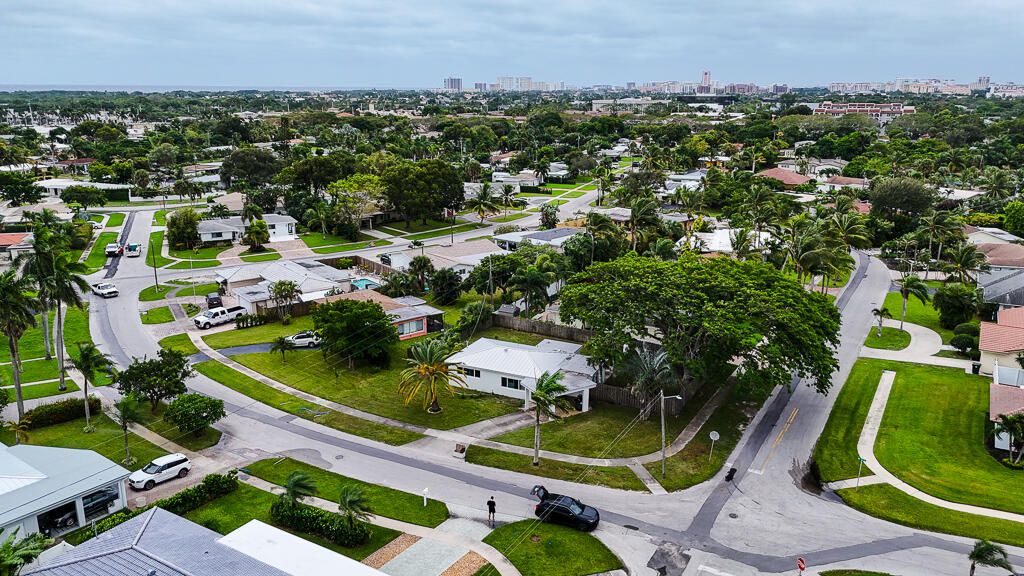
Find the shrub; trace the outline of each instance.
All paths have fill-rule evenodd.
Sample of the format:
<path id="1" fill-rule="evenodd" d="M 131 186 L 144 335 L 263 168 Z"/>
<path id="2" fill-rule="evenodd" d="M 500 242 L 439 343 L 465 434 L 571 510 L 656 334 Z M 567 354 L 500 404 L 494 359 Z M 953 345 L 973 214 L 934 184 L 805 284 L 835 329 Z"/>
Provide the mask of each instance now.
<path id="1" fill-rule="evenodd" d="M 966 334 L 957 334 L 950 340 L 950 344 L 962 354 L 967 355 L 970 350 L 977 347 L 977 339 L 973 336 Z"/>
<path id="2" fill-rule="evenodd" d="M 241 329 L 263 325 L 267 323 L 269 318 L 267 315 L 259 314 L 242 314 L 235 319 L 235 324 L 237 329 Z"/>
<path id="3" fill-rule="evenodd" d="M 973 318 L 977 312 L 980 299 L 977 290 L 964 284 L 954 283 L 945 285 L 938 290 L 933 298 L 933 307 L 939 311 L 939 323 L 943 328 L 951 329 Z"/>
<path id="4" fill-rule="evenodd" d="M 200 435 L 205 427 L 225 417 L 224 404 L 222 400 L 195 393 L 187 393 L 179 396 L 168 406 L 164 416 L 165 420 L 176 426 L 182 433 L 193 432 L 196 436 Z"/>
<path id="5" fill-rule="evenodd" d="M 961 323 L 954 328 L 954 334 L 959 335 L 968 335 L 976 337 L 980 335 L 980 329 L 979 325 L 971 323 Z"/>
<path id="6" fill-rule="evenodd" d="M 129 201 L 129 189 L 118 189 L 116 190 L 108 190 L 104 191 L 105 196 L 108 201 L 112 201 L 125 202 Z"/>
<path id="7" fill-rule="evenodd" d="M 290 325 L 292 320 L 292 315 L 287 313 L 285 314 L 284 314 L 281 321 L 282 325 Z"/>
<path id="8" fill-rule="evenodd" d="M 346 269 L 351 268 L 355 265 L 353 259 L 349 258 L 337 258 L 332 266 L 339 269 Z"/>
<path id="9" fill-rule="evenodd" d="M 339 515 L 325 510 L 300 503 L 278 499 L 271 507 L 271 518 L 275 524 L 300 532 L 320 536 L 338 545 L 346 547 L 354 547 L 364 543 L 369 539 L 370 530 L 364 523 L 358 522 L 351 526 Z"/>
<path id="10" fill-rule="evenodd" d="M 35 429 L 47 426 L 71 421 L 85 416 L 85 406 L 81 399 L 75 398 L 70 398 L 63 400 L 39 405 L 27 411 L 24 416 L 30 421 L 29 428 Z M 89 396 L 89 403 L 90 413 L 95 415 L 101 412 L 101 400 L 94 396 Z"/>

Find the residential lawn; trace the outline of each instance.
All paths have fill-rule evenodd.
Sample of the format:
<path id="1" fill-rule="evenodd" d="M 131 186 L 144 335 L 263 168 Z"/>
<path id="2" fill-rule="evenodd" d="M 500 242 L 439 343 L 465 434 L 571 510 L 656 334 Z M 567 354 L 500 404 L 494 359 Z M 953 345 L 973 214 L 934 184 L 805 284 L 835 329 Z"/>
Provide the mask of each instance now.
<path id="1" fill-rule="evenodd" d="M 970 357 L 966 356 L 955 350 L 942 350 L 937 353 L 933 356 L 940 357 L 958 359 L 970 359 Z"/>
<path id="2" fill-rule="evenodd" d="M 231 248 L 232 244 L 223 245 L 205 246 L 197 248 L 193 250 L 186 249 L 180 250 L 170 250 L 169 253 L 172 257 L 184 260 L 211 260 L 216 259 L 219 254 Z"/>
<path id="3" fill-rule="evenodd" d="M 173 314 L 168 306 L 161 306 L 161 307 L 150 309 L 143 312 L 140 315 L 143 324 L 159 324 L 171 322 L 174 320 Z"/>
<path id="4" fill-rule="evenodd" d="M 95 429 L 93 433 L 83 433 L 86 419 L 82 418 L 29 431 L 28 444 L 45 446 L 94 450 L 110 460 L 119 464 L 124 457 L 123 436 L 121 428 L 104 414 L 94 414 L 90 420 Z M 167 451 L 134 434 L 129 433 L 129 445 L 131 454 L 137 459 L 136 464 L 127 468 L 134 470 L 141 468 L 153 459 L 168 453 Z M 13 434 L 5 429 L 0 432 L 0 441 L 8 445 L 13 445 Z"/>
<path id="5" fill-rule="evenodd" d="M 392 244 L 392 242 L 388 240 L 375 239 L 377 240 L 366 241 L 333 246 L 327 246 L 313 249 L 313 252 L 320 254 L 328 254 L 358 250 L 370 247 L 371 243 L 375 246 L 387 246 Z"/>
<path id="6" fill-rule="evenodd" d="M 89 324 L 88 304 L 84 303 L 82 309 L 74 308 L 67 309 L 64 321 L 64 331 L 65 347 L 67 351 L 67 359 L 78 358 L 79 354 L 77 343 L 82 342 L 92 342 Z M 100 372 L 96 376 L 96 387 L 111 384 L 111 378 L 109 374 Z"/>
<path id="7" fill-rule="evenodd" d="M 586 192 L 583 190 L 576 191 L 571 191 L 566 193 L 561 196 L 561 198 L 570 199 L 578 198 L 583 196 Z"/>
<path id="8" fill-rule="evenodd" d="M 141 424 L 153 432 L 191 451 L 198 451 L 215 445 L 219 442 L 222 435 L 220 431 L 208 426 L 204 427 L 199 435 L 190 432 L 186 433 L 181 432 L 177 427 L 164 420 L 167 405 L 161 402 L 155 412 L 151 411 L 149 402 L 144 402 L 140 405 L 138 413 Z"/>
<path id="9" fill-rule="evenodd" d="M 856 477 L 859 465 L 857 445 L 863 426 L 882 374 L 883 370 L 898 368 L 899 363 L 873 359 L 860 359 L 854 365 L 834 404 L 825 427 L 817 442 L 814 452 L 814 458 L 822 481 L 829 482 L 848 479 Z M 862 475 L 869 475 L 874 472 L 863 466 Z"/>
<path id="10" fill-rule="evenodd" d="M 440 401 L 443 411 L 439 414 L 429 415 L 418 399 L 405 406 L 398 390 L 401 372 L 406 368 L 406 352 L 415 339 L 399 342 L 392 351 L 390 368 L 383 369 L 367 366 L 349 370 L 341 359 L 334 365 L 328 364 L 320 350 L 295 350 L 283 362 L 280 354 L 260 353 L 236 355 L 234 360 L 266 376 L 307 393 L 375 414 L 404 422 L 445 430 L 506 414 L 515 410 L 520 403 L 507 398 L 461 389 L 456 397 L 443 396 Z"/>
<path id="11" fill-rule="evenodd" d="M 317 486 L 317 496 L 335 502 L 339 499 L 340 490 L 343 486 L 352 485 L 360 487 L 369 501 L 370 508 L 373 514 L 428 527 L 436 527 L 449 518 L 449 513 L 446 505 L 442 502 L 428 498 L 428 505 L 424 508 L 422 495 L 405 492 L 351 478 L 291 459 L 270 458 L 256 462 L 244 468 L 252 475 L 275 484 L 283 485 L 291 472 L 300 471 L 309 475 Z"/>
<path id="12" fill-rule="evenodd" d="M 215 349 L 220 349 L 262 343 L 269 343 L 281 336 L 288 336 L 304 330 L 313 329 L 313 317 L 309 315 L 294 317 L 289 325 L 284 325 L 279 322 L 270 323 L 259 326 L 241 329 L 231 329 L 203 336 L 204 343 Z"/>
<path id="13" fill-rule="evenodd" d="M 245 484 L 240 484 L 237 490 L 219 498 L 185 514 L 185 518 L 222 534 L 227 534 L 254 519 L 273 525 L 270 515 L 270 507 L 278 496 Z M 356 560 L 361 560 L 400 535 L 400 532 L 373 525 L 368 542 L 358 547 L 348 548 L 337 545 L 320 537 L 290 530 L 286 531 L 320 546 Z"/>
<path id="14" fill-rule="evenodd" d="M 162 300 L 176 287 L 168 285 L 152 285 L 139 292 L 139 301 L 144 302 Z"/>
<path id="15" fill-rule="evenodd" d="M 513 221 L 521 219 L 530 215 L 524 211 L 519 213 L 514 213 L 494 218 L 491 219 L 491 222 L 497 223 L 501 223 Z"/>
<path id="16" fill-rule="evenodd" d="M 391 227 L 385 226 L 377 226 L 376 230 L 387 233 L 392 235 L 401 236 L 407 232 Z M 471 211 L 466 211 L 463 213 L 467 214 Z"/>
<path id="17" fill-rule="evenodd" d="M 58 390 L 59 382 L 56 381 L 22 386 L 23 399 L 26 400 L 41 398 L 78 391 L 79 389 L 71 379 L 66 379 L 65 382 L 67 388 L 66 392 Z M 13 386 L 2 386 L 7 390 L 11 402 L 15 402 L 15 394 Z"/>
<path id="18" fill-rule="evenodd" d="M 544 204 L 548 205 L 559 206 L 567 203 L 568 201 L 569 200 L 559 199 L 555 199 L 549 201 Z"/>
<path id="19" fill-rule="evenodd" d="M 58 360 L 54 354 L 54 358 L 48 361 L 42 359 L 22 362 L 21 383 L 37 382 L 59 378 L 58 367 Z M 0 366 L 0 377 L 4 384 L 13 383 L 13 372 L 11 364 Z"/>
<path id="20" fill-rule="evenodd" d="M 541 187 L 545 188 L 549 188 L 565 190 L 569 190 L 577 188 L 581 186 L 581 184 L 573 183 L 546 183 Z"/>
<path id="21" fill-rule="evenodd" d="M 912 497 L 887 484 L 877 484 L 845 489 L 837 492 L 848 505 L 869 515 L 914 528 L 977 539 L 984 539 L 1014 546 L 1024 546 L 1024 523 L 970 514 L 947 509 L 927 503 Z"/>
<path id="22" fill-rule="evenodd" d="M 356 242 L 346 237 L 324 234 L 320 232 L 312 232 L 303 234 L 299 238 L 310 248 L 315 248 L 324 246 L 328 246 L 340 244 L 349 244 L 360 241 L 368 241 L 375 238 L 364 233 L 360 232 Z"/>
<path id="23" fill-rule="evenodd" d="M 153 225 L 158 226 L 166 226 L 166 217 L 169 211 L 167 210 L 157 210 L 154 214 Z"/>
<path id="24" fill-rule="evenodd" d="M 877 336 L 877 327 L 873 327 L 870 331 L 865 341 L 864 345 L 870 348 L 890 350 L 901 350 L 905 348 L 910 344 L 911 336 L 907 331 L 892 327 L 884 326 L 882 329 L 882 337 Z"/>
<path id="25" fill-rule="evenodd" d="M 25 360 L 44 357 L 45 353 L 44 348 L 42 321 L 41 315 L 37 314 L 34 317 L 37 325 L 28 329 L 18 341 L 18 348 L 21 361 Z M 0 347 L 0 362 L 10 362 L 10 351 L 6 339 Z M 51 331 L 55 320 L 55 314 L 51 313 L 48 320 Z M 54 344 L 52 336 L 50 338 L 51 352 L 54 357 L 56 356 L 56 350 L 52 345 Z"/>
<path id="26" fill-rule="evenodd" d="M 454 233 L 457 234 L 473 230 L 484 226 L 486 226 L 478 223 L 469 223 L 456 226 L 452 230 L 451 228 L 435 230 L 406 236 L 405 238 L 409 240 L 424 240 L 442 236 Z"/>
<path id="27" fill-rule="evenodd" d="M 444 311 L 444 321 L 447 326 L 451 326 L 455 324 L 461 316 L 464 308 L 471 303 L 482 300 L 485 297 L 473 291 L 471 292 L 463 292 L 455 303 L 447 305 L 441 305 L 431 300 L 430 305 Z"/>
<path id="28" fill-rule="evenodd" d="M 100 223 L 98 222 L 102 222 L 103 218 L 102 214 L 96 213 L 98 214 L 93 214 L 89 216 L 89 221 L 95 222 Z"/>
<path id="29" fill-rule="evenodd" d="M 505 328 L 497 327 L 491 327 L 486 329 L 476 332 L 470 340 L 474 341 L 481 338 L 488 338 L 528 345 L 535 345 L 547 338 L 542 335 L 527 332 L 523 332 Z"/>
<path id="30" fill-rule="evenodd" d="M 444 221 L 433 219 L 428 219 L 425 225 L 421 220 L 416 220 L 409 222 L 391 222 L 388 227 L 394 230 L 397 230 L 403 233 L 416 233 L 429 231 L 452 226 L 452 222 L 448 220 Z M 457 220 L 456 224 L 460 224 Z"/>
<path id="31" fill-rule="evenodd" d="M 288 394 L 266 385 L 214 360 L 209 360 L 194 365 L 195 370 L 229 388 L 277 409 L 343 432 L 393 445 L 401 445 L 423 438 L 421 434 L 368 421 L 330 410 L 321 406 L 307 403 Z"/>
<path id="32" fill-rule="evenodd" d="M 986 447 L 987 437 L 990 378 L 967 374 L 958 369 L 905 363 L 899 365 L 874 451 L 881 464 L 900 479 L 921 490 L 944 500 L 1024 514 L 1024 502 L 1018 497 L 1024 485 L 1024 472 L 1008 469 L 989 454 Z"/>
<path id="33" fill-rule="evenodd" d="M 608 445 L 640 414 L 637 409 L 603 403 L 593 403 L 589 412 L 551 421 L 541 425 L 541 448 L 550 451 L 599 458 L 610 458 L 640 456 L 660 450 L 660 417 L 653 412 L 646 420 L 641 420 L 613 445 Z M 711 386 L 706 386 L 692 399 L 684 412 L 676 417 L 666 416 L 666 441 L 671 443 L 705 402 L 713 391 Z M 534 428 L 530 426 L 497 436 L 491 440 L 526 447 L 533 447 Z"/>
<path id="34" fill-rule="evenodd" d="M 190 285 L 182 288 L 174 295 L 179 296 L 190 296 L 194 295 L 201 296 L 205 296 L 209 294 L 218 292 L 219 288 L 219 284 L 216 282 Z"/>
<path id="35" fill-rule="evenodd" d="M 565 192 L 561 190 L 550 189 L 542 193 L 527 193 L 525 192 L 517 194 L 517 198 L 546 198 L 560 195 Z"/>
<path id="36" fill-rule="evenodd" d="M 176 261 L 162 256 L 161 252 L 163 244 L 164 231 L 159 231 L 150 233 L 149 244 L 149 253 L 145 255 L 146 262 L 148 266 L 154 266 L 158 268 L 163 267 Z"/>
<path id="37" fill-rule="evenodd" d="M 538 466 L 532 466 L 532 456 L 503 451 L 475 445 L 470 445 L 467 451 L 466 462 L 531 475 L 611 488 L 647 492 L 647 487 L 627 466 L 601 467 L 591 467 L 584 465 L 543 458 Z"/>
<path id="38" fill-rule="evenodd" d="M 240 256 L 243 261 L 248 262 L 263 262 L 277 260 L 282 258 L 281 254 L 272 251 L 257 254 L 245 255 Z"/>
<path id="39" fill-rule="evenodd" d="M 183 260 L 166 267 L 168 269 L 185 270 L 218 267 L 222 264 L 216 260 Z"/>
<path id="40" fill-rule="evenodd" d="M 180 305 L 185 315 L 186 316 L 191 318 L 198 314 L 201 310 L 199 306 L 190 302 L 187 302 Z"/>
<path id="41" fill-rule="evenodd" d="M 110 213 L 106 223 L 105 227 L 118 227 L 122 226 L 126 217 L 126 214 L 121 212 Z"/>
<path id="42" fill-rule="evenodd" d="M 179 351 L 186 355 L 198 354 L 199 350 L 191 341 L 187 334 L 182 333 L 165 337 L 158 342 L 161 348 Z"/>
<path id="43" fill-rule="evenodd" d="M 98 270 L 104 266 L 107 261 L 107 257 L 105 253 L 105 249 L 106 245 L 117 241 L 119 234 L 116 232 L 102 232 L 98 236 L 85 261 L 86 266 L 91 270 Z"/>
<path id="44" fill-rule="evenodd" d="M 908 301 L 906 321 L 929 328 L 937 332 L 942 338 L 944 344 L 948 344 L 954 335 L 952 330 L 943 328 L 938 322 L 938 311 L 934 309 L 931 302 L 924 304 L 912 296 Z M 902 298 L 899 292 L 889 292 L 886 297 L 884 305 L 890 312 L 895 320 L 899 321 L 902 311 Z M 975 324 L 979 320 L 973 320 Z"/>
<path id="45" fill-rule="evenodd" d="M 646 464 L 645 468 L 669 491 L 681 490 L 703 482 L 715 475 L 729 457 L 750 421 L 760 408 L 770 393 L 770 390 L 743 390 L 734 387 L 725 400 L 713 413 L 709 419 L 682 451 L 667 460 L 666 475 L 662 478 L 660 461 Z M 714 445 L 714 451 L 711 453 L 711 441 L 709 436 L 711 431 L 718 431 L 721 437 Z"/>
<path id="46" fill-rule="evenodd" d="M 556 574 L 560 576 L 580 576 L 609 572 L 623 567 L 619 558 L 594 536 L 572 528 L 528 519 L 499 527 L 486 536 L 483 541 L 500 551 L 525 576 Z"/>

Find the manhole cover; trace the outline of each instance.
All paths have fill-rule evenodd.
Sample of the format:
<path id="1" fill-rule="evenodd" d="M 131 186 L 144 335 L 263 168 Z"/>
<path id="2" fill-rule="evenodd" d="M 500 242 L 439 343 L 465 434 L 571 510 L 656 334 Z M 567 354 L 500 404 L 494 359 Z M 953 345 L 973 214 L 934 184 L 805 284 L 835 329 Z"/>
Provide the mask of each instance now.
<path id="1" fill-rule="evenodd" d="M 735 519 L 738 518 L 738 515 L 735 513 L 731 513 L 728 515 L 731 519 Z"/>
<path id="2" fill-rule="evenodd" d="M 341 460 L 345 457 L 343 455 L 339 454 L 334 457 L 336 461 L 337 460 Z"/>
<path id="3" fill-rule="evenodd" d="M 626 524 L 624 527 L 631 530 L 638 530 L 640 529 L 636 526 Z"/>

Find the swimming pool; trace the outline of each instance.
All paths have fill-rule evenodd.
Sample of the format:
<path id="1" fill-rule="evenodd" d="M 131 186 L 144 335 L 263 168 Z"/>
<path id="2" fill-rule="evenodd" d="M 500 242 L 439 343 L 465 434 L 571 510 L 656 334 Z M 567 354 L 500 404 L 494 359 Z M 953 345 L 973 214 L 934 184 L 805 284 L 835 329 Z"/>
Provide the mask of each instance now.
<path id="1" fill-rule="evenodd" d="M 372 289 L 380 287 L 381 285 L 367 278 L 361 278 L 352 281 L 352 285 L 357 289 Z"/>

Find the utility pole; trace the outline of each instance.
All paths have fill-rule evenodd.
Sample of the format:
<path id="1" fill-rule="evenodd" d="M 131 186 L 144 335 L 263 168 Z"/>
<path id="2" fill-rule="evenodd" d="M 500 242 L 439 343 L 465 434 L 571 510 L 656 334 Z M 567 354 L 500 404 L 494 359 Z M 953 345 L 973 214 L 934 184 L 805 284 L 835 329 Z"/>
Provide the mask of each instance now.
<path id="1" fill-rule="evenodd" d="M 666 397 L 663 388 L 660 392 L 660 405 L 661 437 L 661 476 L 663 480 L 666 475 L 666 461 L 667 457 L 666 452 L 666 435 L 665 412 L 665 403 Z M 667 398 L 678 399 L 682 399 L 681 395 L 675 395 Z"/>

